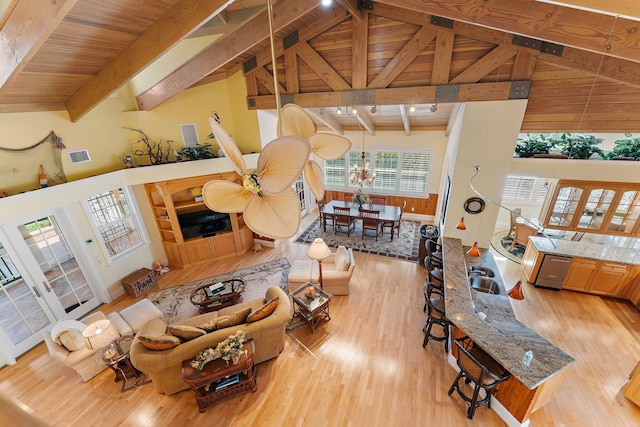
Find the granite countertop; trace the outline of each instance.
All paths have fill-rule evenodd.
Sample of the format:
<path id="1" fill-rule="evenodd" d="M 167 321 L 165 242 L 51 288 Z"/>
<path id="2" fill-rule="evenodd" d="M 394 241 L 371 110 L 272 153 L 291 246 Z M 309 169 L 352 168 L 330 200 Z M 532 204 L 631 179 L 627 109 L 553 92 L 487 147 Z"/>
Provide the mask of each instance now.
<path id="1" fill-rule="evenodd" d="M 484 250 L 481 258 L 468 257 L 459 239 L 443 238 L 445 291 L 445 300 L 447 316 L 454 325 L 460 329 L 523 384 L 530 389 L 535 388 L 574 362 L 573 358 L 521 323 L 515 318 L 509 298 L 492 255 L 489 251 Z M 496 273 L 494 278 L 501 288 L 501 295 L 492 295 L 470 290 L 467 271 L 472 265 L 481 265 L 489 267 Z M 524 353 L 529 350 L 533 351 L 533 359 L 528 367 L 522 363 Z M 484 313 L 485 318 L 479 317 L 477 313 Z"/>
<path id="2" fill-rule="evenodd" d="M 532 236 L 529 240 L 538 251 L 544 253 L 594 259 L 598 260 L 615 262 L 623 264 L 636 265 L 640 266 L 640 252 L 636 249 L 624 248 L 594 243 L 554 239 L 552 243 L 548 238 Z"/>

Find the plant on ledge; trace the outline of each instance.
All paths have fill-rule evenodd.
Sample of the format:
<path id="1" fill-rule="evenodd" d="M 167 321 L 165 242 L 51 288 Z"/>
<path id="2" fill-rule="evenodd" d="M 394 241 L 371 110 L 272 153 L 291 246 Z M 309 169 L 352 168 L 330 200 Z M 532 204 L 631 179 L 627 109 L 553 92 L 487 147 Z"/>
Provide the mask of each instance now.
<path id="1" fill-rule="evenodd" d="M 549 138 L 542 134 L 527 134 L 526 137 L 522 137 L 518 138 L 515 149 L 515 153 L 520 157 L 531 157 L 535 154 L 548 154 L 554 145 L 554 141 L 549 140 Z"/>
<path id="2" fill-rule="evenodd" d="M 146 157 L 148 158 L 149 164 L 154 165 L 169 163 L 169 159 L 171 144 L 175 141 L 171 140 L 166 140 L 160 139 L 160 141 L 156 141 L 150 138 L 145 132 L 139 129 L 124 127 L 126 129 L 137 132 L 139 136 L 137 143 L 141 143 L 145 145 L 145 149 L 137 149 L 134 151 L 134 155 L 141 158 Z"/>
<path id="3" fill-rule="evenodd" d="M 244 330 L 238 330 L 235 334 L 231 335 L 223 341 L 219 342 L 215 349 L 210 347 L 201 351 L 190 364 L 196 369 L 202 370 L 207 363 L 216 359 L 220 358 L 229 364 L 229 361 L 233 360 L 235 364 L 241 355 L 246 354 L 246 350 L 243 350 L 246 334 Z"/>
<path id="4" fill-rule="evenodd" d="M 363 192 L 362 188 L 358 188 L 358 189 L 354 191 L 354 193 L 352 197 L 352 202 L 360 206 L 369 202 L 369 195 Z"/>
<path id="5" fill-rule="evenodd" d="M 188 161 L 197 160 L 216 158 L 213 148 L 211 144 L 204 144 L 202 145 L 188 146 L 184 146 L 179 150 L 178 155 L 178 160 Z"/>
<path id="6" fill-rule="evenodd" d="M 609 153 L 607 158 L 617 160 L 636 160 L 640 159 L 640 138 L 635 138 L 631 139 L 626 139 L 618 140 L 614 141 L 615 146 L 611 152 Z"/>

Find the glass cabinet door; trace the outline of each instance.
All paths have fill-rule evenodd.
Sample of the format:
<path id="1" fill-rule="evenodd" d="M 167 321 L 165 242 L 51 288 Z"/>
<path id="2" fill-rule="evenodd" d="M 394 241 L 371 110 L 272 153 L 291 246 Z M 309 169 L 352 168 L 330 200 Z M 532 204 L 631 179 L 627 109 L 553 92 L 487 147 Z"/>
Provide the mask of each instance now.
<path id="1" fill-rule="evenodd" d="M 637 226 L 634 231 L 634 225 L 637 223 L 640 216 L 640 191 L 630 190 L 623 193 L 620 200 L 617 205 L 607 229 L 610 231 L 629 234 L 630 233 L 637 232 Z"/>
<path id="2" fill-rule="evenodd" d="M 586 230 L 600 230 L 603 225 L 603 221 L 606 217 L 616 192 L 615 190 L 601 188 L 589 189 L 589 191 L 587 199 L 576 226 L 577 229 Z"/>
<path id="3" fill-rule="evenodd" d="M 554 202 L 553 208 L 550 214 L 548 222 L 548 226 L 559 227 L 571 227 L 572 222 L 584 190 L 579 187 L 566 186 L 559 188 L 557 196 Z"/>

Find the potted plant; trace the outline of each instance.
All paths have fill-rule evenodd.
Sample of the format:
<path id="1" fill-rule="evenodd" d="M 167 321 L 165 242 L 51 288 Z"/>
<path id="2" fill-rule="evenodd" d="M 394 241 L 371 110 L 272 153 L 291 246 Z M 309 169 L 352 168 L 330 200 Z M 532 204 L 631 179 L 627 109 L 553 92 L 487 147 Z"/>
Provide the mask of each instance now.
<path id="1" fill-rule="evenodd" d="M 605 155 L 602 149 L 596 146 L 603 142 L 603 139 L 590 135 L 583 135 L 567 133 L 563 133 L 557 145 L 568 158 L 575 159 L 588 159 L 592 156 L 597 155 L 602 159 Z"/>
<path id="2" fill-rule="evenodd" d="M 640 159 L 640 138 L 634 138 L 630 139 L 617 140 L 615 142 L 614 140 L 615 146 L 611 152 L 607 156 L 608 159 L 617 160 L 636 160 Z"/>
<path id="3" fill-rule="evenodd" d="M 216 158 L 213 148 L 210 144 L 202 144 L 204 145 L 187 146 L 183 146 L 178 153 L 178 160 L 183 160 L 188 161 L 205 159 Z"/>
<path id="4" fill-rule="evenodd" d="M 354 191 L 354 193 L 352 197 L 352 202 L 356 204 L 360 207 L 364 204 L 368 203 L 369 201 L 369 196 L 365 193 L 363 192 L 362 188 L 358 188 L 358 189 Z"/>
<path id="5" fill-rule="evenodd" d="M 548 154 L 554 144 L 550 141 L 548 137 L 542 134 L 527 134 L 526 137 L 519 137 L 515 147 L 515 152 L 519 157 L 524 158 L 531 157 L 535 154 Z"/>

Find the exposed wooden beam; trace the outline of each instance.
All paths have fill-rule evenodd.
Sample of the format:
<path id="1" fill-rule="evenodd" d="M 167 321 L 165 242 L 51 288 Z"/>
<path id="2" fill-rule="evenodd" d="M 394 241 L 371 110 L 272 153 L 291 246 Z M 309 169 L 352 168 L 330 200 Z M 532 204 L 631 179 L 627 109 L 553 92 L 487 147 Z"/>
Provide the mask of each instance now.
<path id="1" fill-rule="evenodd" d="M 71 120 L 75 122 L 95 106 L 124 84 L 146 66 L 226 7 L 233 0 L 180 0 L 169 9 L 139 37 L 77 91 L 66 101 L 67 108 Z"/>
<path id="2" fill-rule="evenodd" d="M 494 49 L 458 75 L 449 82 L 453 84 L 458 83 L 472 83 L 480 80 L 494 70 L 501 64 L 513 57 L 518 51 L 516 47 L 509 45 L 504 45 L 495 47 Z"/>
<path id="3" fill-rule="evenodd" d="M 330 8 L 326 9 L 320 9 L 319 18 L 311 24 L 297 30 L 298 34 L 298 43 L 289 47 L 289 49 L 296 47 L 299 43 L 306 42 L 311 39 L 346 20 L 351 19 L 350 16 L 344 13 L 344 9 L 338 5 L 334 5 Z M 267 48 L 255 55 L 257 66 L 263 66 L 271 63 L 271 49 Z M 277 58 L 283 54 L 282 40 L 277 40 L 275 51 Z M 228 74 L 232 75 L 243 70 L 242 63 L 228 70 Z"/>
<path id="4" fill-rule="evenodd" d="M 352 87 L 355 89 L 367 89 L 368 54 L 367 56 L 369 14 L 365 13 L 362 19 L 357 20 L 353 20 L 352 49 Z"/>
<path id="5" fill-rule="evenodd" d="M 511 80 L 514 81 L 530 80 L 537 60 L 537 55 L 534 51 L 527 49 L 519 49 L 516 55 L 513 68 L 511 76 Z"/>
<path id="6" fill-rule="evenodd" d="M 407 112 L 407 108 L 405 104 L 401 104 L 397 107 L 399 107 L 405 133 L 408 137 L 411 133 L 411 128 L 409 116 Z"/>
<path id="7" fill-rule="evenodd" d="M 333 90 L 347 90 L 352 88 L 350 86 L 338 72 L 317 53 L 308 43 L 304 42 L 305 43 L 299 43 L 295 49 L 299 57 L 309 65 L 320 78 Z"/>
<path id="8" fill-rule="evenodd" d="M 234 59 L 254 46 L 269 37 L 269 27 L 267 10 L 265 10 L 253 17 L 235 31 L 218 40 L 152 87 L 138 96 L 137 101 L 140 110 L 150 110 L 172 96 L 189 87 L 198 81 Z M 273 6 L 274 30 L 277 31 L 319 6 L 319 2 L 315 0 L 280 0 Z"/>
<path id="9" fill-rule="evenodd" d="M 564 6 L 578 8 L 576 9 L 590 10 L 612 15 L 619 15 L 640 18 L 640 5 L 637 1 L 621 0 L 541 0 L 537 0 L 543 2 L 549 2 Z"/>
<path id="10" fill-rule="evenodd" d="M 369 134 L 375 135 L 376 127 L 368 113 L 363 109 L 365 108 L 360 108 L 357 113 L 356 118 L 361 125 L 366 129 Z"/>
<path id="11" fill-rule="evenodd" d="M 229 7 L 217 15 L 220 20 L 213 19 L 209 21 L 190 34 L 189 38 L 206 36 L 218 34 L 226 34 L 234 31 L 247 20 L 258 13 L 266 7 L 264 1 L 261 6 L 256 6 L 245 9 L 229 11 Z M 227 20 L 223 22 L 223 16 Z"/>
<path id="12" fill-rule="evenodd" d="M 55 103 L 28 103 L 17 103 L 13 104 L 9 103 L 0 103 L 0 113 L 12 113 L 35 112 L 63 111 L 67 108 L 63 102 Z"/>
<path id="13" fill-rule="evenodd" d="M 305 110 L 315 119 L 321 122 L 328 127 L 338 134 L 343 135 L 344 133 L 344 129 L 341 123 L 336 120 L 329 114 L 325 113 L 323 108 L 310 108 Z"/>
<path id="14" fill-rule="evenodd" d="M 366 12 L 359 9 L 357 4 L 357 0 L 336 0 L 336 2 L 342 6 L 348 12 L 353 16 L 358 19 L 363 19 L 367 14 Z"/>
<path id="15" fill-rule="evenodd" d="M 289 49 L 284 52 L 285 67 L 285 71 L 286 93 L 299 93 L 299 77 L 298 58 L 295 49 Z"/>
<path id="16" fill-rule="evenodd" d="M 74 6 L 78 0 L 62 0 L 46 2 L 39 0 L 22 0 L 13 5 L 11 10 L 7 10 L 10 14 L 0 29 L 0 74 L 0 92 L 2 91 L 2 87 L 11 82 L 25 67 Z"/>
<path id="17" fill-rule="evenodd" d="M 638 22 L 630 19 L 604 15 L 572 8 L 543 3 L 533 0 L 395 0 L 375 0 L 379 3 L 407 9 L 415 12 L 428 13 L 447 18 L 514 33 L 554 43 L 630 60 L 636 62 L 640 62 L 640 51 L 637 47 L 640 42 L 640 35 L 638 30 Z"/>
<path id="18" fill-rule="evenodd" d="M 508 100 L 512 82 L 494 82 L 490 83 L 459 84 L 459 95 L 457 99 L 449 101 L 436 100 L 437 86 L 420 86 L 397 88 L 388 88 L 374 89 L 374 105 L 422 104 L 427 103 L 466 102 L 500 100 Z M 334 107 L 342 104 L 343 96 L 347 96 L 348 91 L 333 91 L 331 92 L 321 92 L 298 94 L 293 94 L 293 102 L 304 108 Z M 262 96 L 249 96 L 250 104 L 249 109 L 276 109 L 275 97 L 270 95 Z"/>
<path id="19" fill-rule="evenodd" d="M 260 83 L 272 94 L 275 94 L 275 90 L 274 79 L 273 75 L 263 67 L 260 67 L 255 70 L 255 74 L 258 81 Z M 280 93 L 284 93 L 285 89 L 282 85 L 278 83 L 278 88 Z"/>
<path id="20" fill-rule="evenodd" d="M 428 27 L 422 27 L 411 39 L 385 67 L 371 83 L 368 88 L 381 88 L 386 87 L 413 61 L 436 36 L 437 32 L 435 29 Z"/>
<path id="21" fill-rule="evenodd" d="M 453 32 L 441 31 L 437 31 L 436 46 L 434 55 L 434 59 L 431 84 L 433 85 L 448 84 L 450 76 L 450 71 L 455 35 Z"/>

